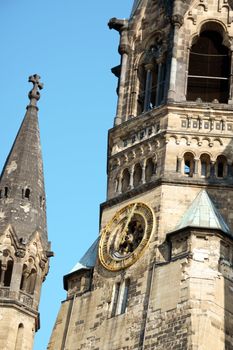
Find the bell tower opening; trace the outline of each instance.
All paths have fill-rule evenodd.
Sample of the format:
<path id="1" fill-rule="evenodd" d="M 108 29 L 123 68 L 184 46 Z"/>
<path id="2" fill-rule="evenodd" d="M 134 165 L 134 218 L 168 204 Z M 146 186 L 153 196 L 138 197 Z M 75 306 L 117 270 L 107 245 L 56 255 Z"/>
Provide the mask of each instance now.
<path id="1" fill-rule="evenodd" d="M 149 48 L 145 50 L 145 55 L 143 61 L 139 67 L 138 72 L 138 77 L 140 85 L 140 91 L 138 99 L 138 114 L 148 111 L 159 106 L 165 102 L 165 94 L 166 72 L 166 57 L 164 45 L 160 37 L 155 39 L 155 44 L 150 46 Z"/>
<path id="2" fill-rule="evenodd" d="M 191 48 L 190 52 L 188 76 L 187 91 L 187 101 L 195 101 L 199 98 L 204 102 L 211 102 L 228 103 L 229 93 L 230 60 L 230 51 L 223 43 L 222 27 L 220 30 L 219 26 L 211 22 L 203 27 L 199 37 L 194 42 Z"/>

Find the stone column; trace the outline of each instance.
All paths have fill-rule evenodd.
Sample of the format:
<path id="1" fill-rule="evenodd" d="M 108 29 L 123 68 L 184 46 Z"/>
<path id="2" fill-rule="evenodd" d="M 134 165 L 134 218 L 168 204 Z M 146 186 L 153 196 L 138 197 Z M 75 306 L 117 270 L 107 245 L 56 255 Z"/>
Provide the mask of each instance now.
<path id="1" fill-rule="evenodd" d="M 157 82 L 156 97 L 155 106 L 158 106 L 160 101 L 159 102 L 159 98 L 161 91 L 161 76 L 162 64 L 160 61 L 158 64 L 158 73 Z"/>
<path id="2" fill-rule="evenodd" d="M 134 188 L 133 181 L 134 170 L 134 166 L 132 166 L 132 168 L 130 170 L 130 181 L 129 188 L 132 189 Z"/>
<path id="3" fill-rule="evenodd" d="M 137 102 L 138 104 L 137 99 L 139 89 L 138 82 L 138 75 L 137 77 L 138 71 L 138 67 L 136 68 L 134 68 L 132 82 L 132 87 L 129 104 L 129 118 L 135 117 L 137 114 L 137 107 L 138 109 Z"/>
<path id="4" fill-rule="evenodd" d="M 141 178 L 142 184 L 145 184 L 146 182 L 146 175 L 145 177 L 146 173 L 145 175 L 146 165 L 146 161 L 145 159 L 141 165 L 142 167 L 142 180 Z"/>
<path id="5" fill-rule="evenodd" d="M 183 157 L 178 157 L 177 160 L 177 173 L 181 173 L 182 158 Z"/>
<path id="6" fill-rule="evenodd" d="M 117 110 L 115 120 L 115 125 L 119 125 L 122 121 L 122 111 L 124 95 L 125 85 L 126 70 L 127 66 L 128 55 L 125 52 L 122 56 L 121 65 L 121 72 L 119 86 L 118 101 L 117 106 Z"/>
<path id="7" fill-rule="evenodd" d="M 19 258 L 17 258 L 14 262 L 12 274 L 11 285 L 11 291 L 17 292 L 19 291 L 22 277 L 22 273 L 23 267 L 22 260 Z"/>
<path id="8" fill-rule="evenodd" d="M 194 158 L 194 175 L 197 175 L 198 173 L 198 167 L 199 159 L 198 158 Z"/>
<path id="9" fill-rule="evenodd" d="M 149 109 L 150 105 L 151 90 L 152 86 L 152 76 L 153 64 L 150 63 L 150 64 L 145 65 L 146 75 L 146 83 L 144 95 L 144 104 L 143 111 L 147 111 Z"/>
<path id="10" fill-rule="evenodd" d="M 173 47 L 171 60 L 170 77 L 169 87 L 168 94 L 168 100 L 174 100 L 175 96 L 176 86 L 177 63 L 177 50 L 178 36 L 179 30 L 183 23 L 183 17 L 177 12 L 176 14 L 176 9 L 173 11 L 175 12 L 172 17 L 172 22 L 174 26 L 173 43 Z"/>
<path id="11" fill-rule="evenodd" d="M 4 286 L 4 282 L 5 274 L 7 267 L 6 265 L 1 265 L 1 273 L 0 286 Z"/>
<path id="12" fill-rule="evenodd" d="M 119 175 L 119 180 L 117 192 L 120 194 L 122 193 L 122 172 L 120 176 Z"/>
<path id="13" fill-rule="evenodd" d="M 43 278 L 43 273 L 40 269 L 39 271 L 37 271 L 36 281 L 35 286 L 34 293 L 33 304 L 34 302 L 34 307 L 37 307 L 39 303 L 41 290 Z"/>
<path id="14" fill-rule="evenodd" d="M 229 87 L 230 85 L 229 91 L 229 95 L 228 104 L 233 104 L 233 90 L 232 92 L 233 86 L 233 47 L 231 43 L 231 68 L 229 82 Z"/>
<path id="15" fill-rule="evenodd" d="M 121 36 L 119 48 L 119 52 L 121 55 L 121 71 L 119 84 L 118 97 L 117 110 L 115 120 L 115 125 L 119 125 L 123 120 L 123 114 L 122 116 L 123 110 L 124 101 L 125 89 L 125 84 L 127 67 L 128 59 L 129 46 L 128 45 L 128 30 L 127 32 L 128 27 L 127 26 L 123 26 L 121 31 L 120 34 Z"/>
<path id="16" fill-rule="evenodd" d="M 187 95 L 188 79 L 189 66 L 190 52 L 190 47 L 188 47 L 187 50 L 187 60 L 185 73 L 185 77 L 184 92 L 185 99 L 187 100 Z"/>
<path id="17" fill-rule="evenodd" d="M 21 289 L 22 291 L 26 291 L 28 279 L 30 273 L 27 269 L 27 271 L 24 271 L 23 276 L 23 281 Z"/>

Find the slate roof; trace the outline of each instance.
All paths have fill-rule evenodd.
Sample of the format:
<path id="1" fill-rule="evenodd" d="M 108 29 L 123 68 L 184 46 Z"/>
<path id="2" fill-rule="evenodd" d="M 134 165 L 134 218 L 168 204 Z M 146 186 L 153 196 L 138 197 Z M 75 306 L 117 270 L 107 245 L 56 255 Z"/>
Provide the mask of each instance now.
<path id="1" fill-rule="evenodd" d="M 192 203 L 186 212 L 177 226 L 175 231 L 188 227 L 196 227 L 214 229 L 219 229 L 228 234 L 230 234 L 230 230 L 228 226 L 205 190 L 202 190 L 197 196 Z"/>
<path id="2" fill-rule="evenodd" d="M 70 274 L 79 270 L 85 269 L 87 270 L 93 268 L 95 265 L 96 260 L 97 256 L 99 241 L 99 237 L 98 237 L 89 248 L 83 256 L 79 261 L 73 268 L 69 273 Z"/>

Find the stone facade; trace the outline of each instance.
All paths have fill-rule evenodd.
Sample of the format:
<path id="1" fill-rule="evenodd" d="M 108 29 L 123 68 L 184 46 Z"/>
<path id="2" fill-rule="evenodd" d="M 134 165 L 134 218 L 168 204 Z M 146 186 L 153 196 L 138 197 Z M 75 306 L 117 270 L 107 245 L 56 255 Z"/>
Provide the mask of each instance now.
<path id="1" fill-rule="evenodd" d="M 232 311 L 233 275 L 232 235 L 233 225 L 232 203 L 233 199 L 233 171 L 232 144 L 233 128 L 232 81 L 232 40 L 233 32 L 232 17 L 233 1 L 210 0 L 182 1 L 147 1 L 141 0 L 134 3 L 132 14 L 129 20 L 110 19 L 109 27 L 120 32 L 121 66 L 112 70 L 118 77 L 118 103 L 114 127 L 109 131 L 108 154 L 108 193 L 106 202 L 101 205 L 101 227 L 99 253 L 94 264 L 88 264 L 87 254 L 80 265 L 64 278 L 67 299 L 62 303 L 47 350 L 87 350 L 177 349 L 220 350 L 233 349 Z M 144 203 L 153 211 L 154 225 L 149 241 L 139 255 L 140 241 L 131 250 L 129 240 L 130 224 L 138 224 L 141 213 L 132 207 L 131 203 Z M 206 190 L 210 199 L 210 208 L 198 207 L 205 220 L 195 225 L 179 225 L 189 213 L 190 207 L 202 190 Z M 215 74 L 214 63 L 215 58 L 227 61 L 230 66 Z M 108 268 L 102 263 L 101 246 L 110 254 L 106 258 Z M 113 259 L 122 261 L 120 269 L 110 267 Z M 138 254 L 136 262 L 129 266 L 127 259 Z M 225 225 L 215 226 L 213 218 Z M 107 238 L 103 243 L 104 234 Z"/>

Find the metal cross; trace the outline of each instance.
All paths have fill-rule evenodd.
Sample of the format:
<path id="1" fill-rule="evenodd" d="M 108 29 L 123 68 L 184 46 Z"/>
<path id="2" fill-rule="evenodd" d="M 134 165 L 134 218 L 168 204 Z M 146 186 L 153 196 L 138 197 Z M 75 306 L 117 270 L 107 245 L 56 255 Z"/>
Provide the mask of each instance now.
<path id="1" fill-rule="evenodd" d="M 29 93 L 28 96 L 30 100 L 30 105 L 33 106 L 37 106 L 37 102 L 40 98 L 40 94 L 39 90 L 43 89 L 43 83 L 40 82 L 40 76 L 36 74 L 30 76 L 28 80 L 30 82 L 33 84 L 33 88 L 32 89 Z"/>

